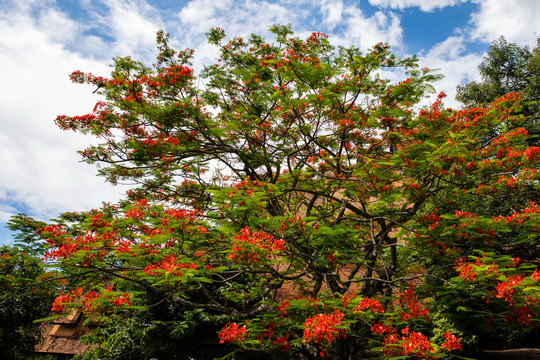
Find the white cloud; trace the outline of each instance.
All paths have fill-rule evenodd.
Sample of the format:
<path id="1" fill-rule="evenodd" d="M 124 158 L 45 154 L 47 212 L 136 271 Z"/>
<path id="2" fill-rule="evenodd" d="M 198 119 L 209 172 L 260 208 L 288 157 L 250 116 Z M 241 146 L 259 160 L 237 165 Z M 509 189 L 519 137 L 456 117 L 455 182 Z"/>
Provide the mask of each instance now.
<path id="1" fill-rule="evenodd" d="M 2 122 L 2 131 L 0 135 L 0 151 L 3 155 L 0 169 L 1 203 L 24 203 L 31 213 L 41 217 L 55 216 L 58 212 L 70 210 L 81 210 L 85 208 L 98 207 L 102 201 L 114 201 L 120 197 L 118 189 L 104 184 L 103 179 L 95 177 L 95 169 L 79 162 L 80 158 L 76 151 L 86 146 L 88 139 L 76 134 L 64 133 L 54 125 L 53 121 L 58 114 L 80 114 L 91 110 L 97 97 L 91 94 L 92 89 L 72 84 L 67 77 L 75 69 L 105 74 L 108 68 L 104 63 L 86 58 L 67 49 L 65 44 L 82 37 L 80 27 L 55 10 L 42 12 L 37 15 L 20 11 L 23 7 L 0 17 L 0 67 L 4 86 L 0 88 L 0 118 Z M 52 25 L 57 19 L 75 33 L 70 35 L 51 34 Z M 2 221 L 14 208 L 4 205 L 2 209 Z"/>
<path id="2" fill-rule="evenodd" d="M 357 2 L 340 0 L 336 1 L 327 0 L 309 1 L 287 1 L 273 2 L 249 0 L 231 1 L 191 0 L 178 12 L 177 23 L 167 22 L 168 29 L 173 39 L 173 45 L 180 47 L 190 47 L 196 50 L 196 71 L 204 64 L 214 63 L 218 53 L 216 48 L 207 44 L 204 34 L 212 27 L 222 27 L 228 36 L 248 37 L 251 33 L 259 34 L 271 41 L 273 36 L 267 29 L 274 24 L 291 24 L 296 36 L 306 37 L 314 31 L 328 33 L 333 44 L 346 46 L 355 45 L 365 50 L 380 42 L 386 42 L 398 49 L 403 47 L 403 34 L 398 15 L 390 11 L 379 11 L 369 16 L 362 12 Z"/>
<path id="3" fill-rule="evenodd" d="M 438 43 L 429 50 L 428 56 L 432 58 L 442 59 L 454 59 L 459 57 L 464 52 L 465 48 L 464 38 L 461 36 L 451 36 L 443 41 Z"/>
<path id="4" fill-rule="evenodd" d="M 443 79 L 434 84 L 437 92 L 444 91 L 448 96 L 444 101 L 447 106 L 454 107 L 462 106 L 454 100 L 457 86 L 478 79 L 478 74 L 477 65 L 481 62 L 483 54 L 466 53 L 465 37 L 461 36 L 451 36 L 437 44 L 424 55 L 420 55 L 420 64 L 431 69 L 438 69 L 438 73 L 445 75 Z"/>
<path id="5" fill-rule="evenodd" d="M 36 22 L 36 27 L 41 30 L 41 32 L 47 36 L 48 40 L 52 42 L 73 43 L 80 31 L 81 25 L 70 19 L 64 14 L 53 8 L 49 8 L 42 12 Z"/>
<path id="6" fill-rule="evenodd" d="M 369 3 L 373 6 L 382 7 L 386 7 L 394 9 L 403 9 L 413 7 L 417 7 L 421 10 L 425 12 L 430 12 L 437 8 L 441 9 L 448 6 L 452 6 L 456 5 L 460 3 L 470 1 L 468 0 L 369 0 Z"/>
<path id="7" fill-rule="evenodd" d="M 329 29 L 332 30 L 339 24 L 341 23 L 343 15 L 343 10 L 344 6 L 342 1 L 322 0 L 321 3 L 321 11 L 323 14 L 323 23 L 328 26 Z"/>
<path id="8" fill-rule="evenodd" d="M 238 1 L 226 0 L 222 1 L 202 0 L 194 0 L 190 2 L 179 12 L 178 17 L 181 22 L 177 27 L 178 32 L 178 36 L 187 36 L 188 41 L 195 41 L 199 43 L 206 41 L 203 35 L 213 27 L 220 27 L 224 29 L 228 35 L 237 36 L 247 36 L 252 33 L 261 34 L 267 33 L 268 28 L 273 24 L 282 24 L 293 23 L 301 14 L 279 4 L 263 1 L 248 0 Z"/>
<path id="9" fill-rule="evenodd" d="M 178 12 L 176 23 L 171 22 L 167 24 L 173 40 L 173 45 L 183 48 L 188 47 L 196 49 L 194 67 L 197 72 L 205 65 L 214 63 L 219 53 L 217 48 L 207 43 L 205 34 L 213 27 L 219 27 L 225 30 L 228 37 L 247 37 L 252 33 L 261 35 L 272 41 L 268 28 L 275 24 L 290 24 L 297 25 L 301 22 L 302 16 L 307 16 L 311 9 L 306 5 L 302 5 L 298 2 L 293 2 L 287 7 L 282 4 L 251 0 L 234 1 L 230 0 L 217 1 L 209 0 L 192 0 Z"/>
<path id="10" fill-rule="evenodd" d="M 105 18 L 115 40 L 115 47 L 120 52 L 130 52 L 136 49 L 142 50 L 143 49 L 153 48 L 155 43 L 155 33 L 164 26 L 160 20 L 159 15 L 155 9 L 149 6 L 143 1 L 117 0 L 107 0 L 106 3 L 110 10 Z"/>
<path id="11" fill-rule="evenodd" d="M 226 25 L 224 18 L 220 16 L 220 12 L 230 9 L 234 4 L 231 0 L 216 1 L 208 0 L 196 0 L 188 3 L 180 12 L 178 16 L 184 26 L 189 26 L 190 32 L 201 33 L 208 31 L 213 26 L 218 27 Z"/>
<path id="12" fill-rule="evenodd" d="M 11 216 L 18 213 L 19 211 L 15 208 L 6 204 L 4 204 L 0 203 L 0 223 L 7 223 Z M 6 197 L 4 197 L 0 195 L 0 199 L 4 199 Z M 2 239 L 0 239 L 0 244 L 3 244 Z"/>
<path id="13" fill-rule="evenodd" d="M 514 42 L 520 45 L 528 45 L 532 46 L 536 45 L 536 40 L 540 33 L 540 21 L 538 21 L 538 14 L 540 14 L 540 1 L 536 0 L 522 0 L 518 1 L 496 0 L 477 0 L 480 7 L 479 11 L 473 14 L 472 19 L 472 23 L 475 27 L 472 34 L 475 39 L 490 42 L 497 39 L 502 35 L 510 42 Z"/>
<path id="14" fill-rule="evenodd" d="M 342 30 L 343 36 L 337 40 L 345 45 L 354 45 L 364 49 L 369 48 L 377 43 L 381 42 L 390 44 L 393 48 L 401 48 L 403 45 L 403 31 L 400 25 L 400 20 L 398 16 L 392 12 L 386 13 L 379 11 L 370 17 L 366 17 L 362 11 L 356 7 L 347 7 L 344 11 L 344 15 L 342 25 L 345 28 Z"/>

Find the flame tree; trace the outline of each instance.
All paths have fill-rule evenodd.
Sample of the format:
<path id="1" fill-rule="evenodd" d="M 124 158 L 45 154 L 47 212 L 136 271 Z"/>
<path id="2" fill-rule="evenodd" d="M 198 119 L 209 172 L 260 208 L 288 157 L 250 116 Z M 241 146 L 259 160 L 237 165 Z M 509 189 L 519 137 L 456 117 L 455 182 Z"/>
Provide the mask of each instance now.
<path id="1" fill-rule="evenodd" d="M 41 235 L 50 246 L 46 258 L 69 273 L 71 281 L 52 305 L 57 312 L 73 305 L 92 315 L 118 315 L 120 326 L 110 325 L 106 340 L 142 315 L 166 304 L 166 311 L 180 317 L 172 331 L 182 338 L 194 322 L 210 321 L 215 346 L 232 357 L 266 358 L 293 357 L 347 359 L 368 349 L 384 357 L 438 358 L 467 346 L 466 340 L 479 341 L 494 334 L 518 338 L 538 325 L 539 298 L 537 260 L 534 256 L 522 260 L 512 255 L 537 247 L 540 207 L 537 203 L 540 149 L 528 146 L 520 94 L 508 94 L 486 107 L 455 110 L 442 107 L 442 92 L 432 106 L 419 110 L 418 104 L 432 89 L 430 83 L 440 78 L 428 69 L 419 67 L 415 58 L 399 59 L 383 43 L 364 54 L 356 47 L 334 49 L 324 34 L 314 33 L 305 40 L 294 37 L 289 27 L 274 26 L 275 43 L 268 43 L 258 35 L 226 41 L 223 29 L 211 29 L 207 39 L 221 50 L 216 64 L 206 67 L 198 81 L 190 67 L 191 49 L 177 52 L 168 45 L 168 36 L 159 31 L 157 61 L 151 67 L 129 58 L 116 58 L 109 78 L 75 71 L 71 76 L 73 82 L 94 85 L 103 98 L 87 116 L 59 116 L 55 122 L 63 129 L 96 135 L 101 143 L 80 152 L 88 162 L 101 164 L 100 174 L 113 183 L 132 182 L 126 201 L 82 213 L 68 214 L 42 228 Z M 151 327 L 166 320 L 147 317 L 139 322 Z M 389 73 L 404 77 L 399 83 L 384 79 Z M 499 130 L 496 138 L 486 136 L 493 127 Z M 148 347 L 144 349 L 150 356 L 159 350 Z M 207 358 L 194 352 L 191 357 Z"/>

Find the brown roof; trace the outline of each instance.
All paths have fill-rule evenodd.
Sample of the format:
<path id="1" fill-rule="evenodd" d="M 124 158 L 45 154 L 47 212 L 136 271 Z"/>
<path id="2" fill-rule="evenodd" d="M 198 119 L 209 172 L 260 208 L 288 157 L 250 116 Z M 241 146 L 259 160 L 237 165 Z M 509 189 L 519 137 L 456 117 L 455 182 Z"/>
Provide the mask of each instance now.
<path id="1" fill-rule="evenodd" d="M 42 342 L 35 347 L 35 353 L 40 354 L 51 354 L 74 355 L 83 353 L 90 348 L 97 346 L 82 344 L 80 338 L 90 332 L 94 324 L 87 326 L 83 325 L 84 315 L 78 310 L 74 309 L 66 316 L 58 318 L 49 323 L 43 324 L 44 336 Z"/>

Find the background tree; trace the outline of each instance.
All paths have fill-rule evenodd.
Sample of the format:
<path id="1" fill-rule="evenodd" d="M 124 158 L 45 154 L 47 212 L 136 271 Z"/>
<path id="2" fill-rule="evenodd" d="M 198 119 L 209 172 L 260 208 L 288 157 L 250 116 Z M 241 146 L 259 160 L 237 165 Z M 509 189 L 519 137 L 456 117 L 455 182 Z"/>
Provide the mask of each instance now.
<path id="1" fill-rule="evenodd" d="M 50 245 L 46 257 L 80 281 L 56 298 L 52 308 L 58 312 L 74 305 L 91 315 L 104 314 L 118 321 L 130 317 L 129 327 L 112 325 L 103 331 L 109 340 L 100 356 L 131 358 L 114 339 L 129 337 L 153 354 L 148 336 L 158 328 L 178 341 L 189 340 L 189 322 L 216 324 L 221 330 L 216 338 L 230 357 L 289 358 L 298 354 L 310 359 L 325 357 L 345 359 L 366 349 L 374 349 L 387 358 L 403 356 L 440 357 L 463 346 L 453 333 L 482 336 L 487 332 L 455 322 L 462 313 L 477 322 L 489 323 L 504 337 L 518 324 L 530 329 L 538 326 L 538 271 L 503 253 L 503 247 L 536 243 L 540 208 L 521 195 L 538 189 L 540 148 L 529 146 L 521 97 L 512 93 L 483 108 L 457 110 L 443 109 L 441 94 L 433 106 L 416 113 L 412 110 L 439 77 L 420 67 L 415 59 L 398 59 L 381 43 L 364 55 L 356 47 L 334 49 L 323 34 L 315 33 L 304 40 L 295 37 L 288 27 L 274 26 L 276 41 L 273 45 L 256 35 L 225 41 L 222 29 L 211 29 L 208 40 L 220 48 L 220 59 L 203 71 L 204 88 L 196 87 L 192 70 L 188 66 L 192 51 L 174 52 L 165 33 L 158 33 L 159 54 L 152 68 L 129 58 L 117 58 L 110 79 L 74 71 L 73 82 L 95 84 L 106 100 L 97 103 L 91 115 L 57 117 L 59 127 L 96 135 L 102 143 L 81 152 L 88 161 L 103 163 L 100 173 L 112 182 L 133 181 L 136 185 L 124 202 L 77 214 L 67 214 L 43 228 L 40 234 Z M 504 201 L 512 198 L 512 205 L 473 213 L 485 201 Z M 381 76 L 391 70 L 408 77 L 394 84 Z M 172 315 L 168 324 L 152 310 L 163 304 Z M 510 242 L 499 243 L 500 235 L 515 230 Z M 488 144 L 484 140 L 494 126 L 500 131 Z M 203 359 L 209 355 L 195 353 L 187 355 Z"/>
<path id="2" fill-rule="evenodd" d="M 33 358 L 35 346 L 41 338 L 41 334 L 39 330 L 39 324 L 33 321 L 44 318 L 49 315 L 51 304 L 55 297 L 56 289 L 51 279 L 56 279 L 55 275 L 47 272 L 39 257 L 26 253 L 22 249 L 15 246 L 1 246 L 0 251 L 0 357 L 7 359 L 26 359 Z"/>
<path id="3" fill-rule="evenodd" d="M 521 126 L 528 131 L 527 144 L 538 147 L 540 143 L 540 106 L 538 102 L 540 98 L 540 45 L 531 50 L 527 47 L 521 47 L 513 43 L 508 43 L 503 36 L 492 43 L 489 51 L 479 66 L 479 70 L 482 77 L 482 82 L 472 82 L 463 86 L 458 86 L 456 99 L 468 106 L 487 106 L 491 102 L 509 93 L 518 92 L 526 100 L 521 111 L 526 119 L 523 123 L 515 124 L 500 122 L 494 124 L 484 139 L 486 144 L 497 139 L 504 131 L 509 131 L 517 126 Z M 475 208 L 471 208 L 470 211 L 479 214 L 501 215 L 515 212 L 513 209 L 522 207 L 525 202 L 538 202 L 539 194 L 535 186 L 522 185 L 518 198 L 511 191 L 505 196 L 487 198 Z M 512 227 L 496 234 L 499 246 L 498 253 L 533 263 L 538 267 L 538 261 L 540 254 L 540 249 L 536 241 L 515 241 L 524 236 L 522 227 Z M 529 337 L 529 343 L 539 342 Z M 483 331 L 494 331 L 485 326 Z M 538 328 L 533 332 L 538 339 Z M 495 330 L 493 336 L 498 336 Z"/>
<path id="4" fill-rule="evenodd" d="M 519 92 L 528 103 L 524 105 L 523 114 L 529 118 L 524 126 L 529 132 L 530 137 L 529 144 L 538 146 L 540 142 L 539 136 L 540 132 L 540 106 L 538 102 L 540 98 L 540 45 L 531 50 L 527 46 L 521 47 L 514 43 L 508 43 L 503 36 L 493 42 L 489 51 L 478 68 L 482 78 L 482 82 L 471 82 L 462 86 L 458 85 L 456 99 L 468 106 L 485 106 L 508 93 Z M 493 129 L 492 136 L 496 136 L 498 129 Z"/>

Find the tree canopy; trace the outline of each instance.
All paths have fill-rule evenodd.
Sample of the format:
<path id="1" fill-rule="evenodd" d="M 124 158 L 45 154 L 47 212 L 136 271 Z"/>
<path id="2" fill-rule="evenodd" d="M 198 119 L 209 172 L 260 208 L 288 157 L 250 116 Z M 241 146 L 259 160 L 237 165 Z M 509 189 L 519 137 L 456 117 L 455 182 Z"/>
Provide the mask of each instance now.
<path id="1" fill-rule="evenodd" d="M 0 252 L 0 358 L 22 360 L 33 357 L 34 347 L 42 337 L 39 327 L 35 320 L 46 318 L 49 314 L 51 303 L 54 299 L 56 290 L 54 284 L 58 274 L 47 272 L 39 257 L 25 252 L 20 247 L 2 246 Z"/>
<path id="2" fill-rule="evenodd" d="M 531 50 L 526 46 L 522 47 L 514 43 L 508 43 L 504 37 L 500 37 L 498 40 L 494 41 L 478 68 L 482 79 L 481 82 L 471 82 L 462 86 L 458 86 L 456 99 L 468 106 L 485 106 L 508 93 L 519 92 L 526 102 L 522 113 L 529 119 L 523 126 L 529 133 L 529 143 L 538 146 L 540 142 L 540 108 L 538 104 L 540 100 L 540 45 Z M 497 134 L 497 129 L 493 129 L 492 133 Z"/>
<path id="3" fill-rule="evenodd" d="M 39 236 L 49 244 L 46 260 L 70 274 L 71 282 L 54 301 L 53 310 L 60 312 L 71 306 L 81 307 L 89 316 L 107 315 L 112 322 L 93 338 L 105 344 L 98 350 L 100 358 L 121 359 L 138 358 L 121 349 L 121 339 L 129 338 L 148 356 L 175 358 L 288 358 L 292 357 L 345 359 L 369 350 L 388 358 L 404 356 L 435 358 L 484 345 L 495 338 L 517 342 L 538 327 L 540 297 L 537 249 L 540 212 L 538 201 L 540 147 L 530 146 L 522 110 L 525 102 L 519 93 L 509 93 L 482 107 L 456 110 L 444 108 L 442 92 L 430 107 L 419 109 L 418 103 L 434 89 L 430 84 L 440 77 L 411 58 L 399 59 L 382 43 L 364 54 L 356 47 L 334 49 L 324 34 L 314 33 L 306 39 L 296 38 L 288 26 L 273 26 L 274 44 L 256 35 L 226 41 L 224 31 L 216 27 L 208 33 L 208 41 L 220 49 L 218 62 L 206 67 L 198 81 L 190 66 L 192 50 L 173 51 L 164 32 L 157 33 L 159 52 L 152 67 L 130 58 L 114 58 L 114 69 L 107 78 L 76 71 L 70 76 L 74 82 L 95 85 L 103 98 L 88 115 L 57 117 L 60 128 L 96 135 L 102 142 L 81 152 L 86 161 L 101 163 L 100 173 L 112 182 L 133 182 L 126 201 L 81 213 L 68 213 L 41 228 Z M 147 339 L 160 334 L 171 340 L 159 347 Z M 197 349 L 188 346 L 196 334 L 207 345 Z M 395 83 L 385 79 L 389 71 L 405 78 Z M 494 126 L 499 131 L 489 142 L 484 140 Z"/>

